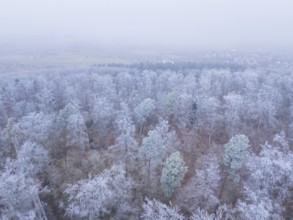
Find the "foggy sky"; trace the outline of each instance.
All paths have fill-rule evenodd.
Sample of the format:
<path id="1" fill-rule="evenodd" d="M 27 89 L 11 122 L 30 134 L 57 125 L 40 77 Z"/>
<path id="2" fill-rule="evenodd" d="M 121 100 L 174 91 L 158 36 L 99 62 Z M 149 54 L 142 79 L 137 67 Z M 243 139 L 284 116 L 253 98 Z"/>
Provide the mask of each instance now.
<path id="1" fill-rule="evenodd" d="M 293 0 L 288 0 L 0 0 L 0 42 L 17 42 L 34 41 L 68 43 L 77 42 L 94 43 L 99 45 L 126 46 L 150 46 L 206 48 L 251 48 L 255 47 L 262 48 L 293 48 Z"/>

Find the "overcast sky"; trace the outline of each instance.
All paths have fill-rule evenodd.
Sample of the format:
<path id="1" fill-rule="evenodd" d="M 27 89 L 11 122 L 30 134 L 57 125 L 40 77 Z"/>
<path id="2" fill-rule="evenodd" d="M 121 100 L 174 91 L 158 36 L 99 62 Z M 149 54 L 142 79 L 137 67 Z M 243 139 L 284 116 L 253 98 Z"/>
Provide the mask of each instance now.
<path id="1" fill-rule="evenodd" d="M 107 45 L 184 47 L 205 48 L 240 48 L 251 47 L 284 48 L 293 46 L 293 0 L 288 0 L 0 0 L 0 41 L 4 42 L 8 40 L 15 42 L 21 42 L 25 40 L 33 40 L 52 41 L 69 43 L 76 42 L 94 43 Z"/>

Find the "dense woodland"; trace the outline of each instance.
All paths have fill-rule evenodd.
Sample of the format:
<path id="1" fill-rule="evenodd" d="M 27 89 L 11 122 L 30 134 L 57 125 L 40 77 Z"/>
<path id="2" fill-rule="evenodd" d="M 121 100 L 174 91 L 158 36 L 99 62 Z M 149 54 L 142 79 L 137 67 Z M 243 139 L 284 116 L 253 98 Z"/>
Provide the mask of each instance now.
<path id="1" fill-rule="evenodd" d="M 3 220 L 66 219 L 116 219 L 179 220 L 183 219 L 200 220 L 242 219 L 247 220 L 276 220 L 293 218 L 293 138 L 293 64 L 286 60 L 260 56 L 249 59 L 241 57 L 226 61 L 210 62 L 145 62 L 134 64 L 93 65 L 86 68 L 47 68 L 30 71 L 29 67 L 23 67 L 23 71 L 13 73 L 3 64 L 0 84 L 0 215 Z"/>

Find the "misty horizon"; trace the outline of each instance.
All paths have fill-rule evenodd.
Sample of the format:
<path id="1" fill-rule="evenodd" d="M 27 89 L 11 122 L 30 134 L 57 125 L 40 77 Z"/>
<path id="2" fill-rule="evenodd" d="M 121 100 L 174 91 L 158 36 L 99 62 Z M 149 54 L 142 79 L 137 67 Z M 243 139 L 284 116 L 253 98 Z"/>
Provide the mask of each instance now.
<path id="1" fill-rule="evenodd" d="M 33 0 L 23 1 L 0 2 L 0 21 L 1 29 L 0 44 L 4 47 L 14 47 L 25 48 L 68 47 L 74 45 L 104 48 L 122 48 L 165 49 L 182 51 L 239 49 L 240 50 L 293 50 L 293 30 L 290 26 L 293 16 L 290 10 L 293 6 L 292 2 L 288 0 L 274 1 L 239 1 L 225 0 L 220 2 L 206 1 L 167 1 L 163 0 L 157 1 L 150 0 L 137 2 L 132 0 L 117 1 L 67 1 L 51 1 L 41 2 Z"/>

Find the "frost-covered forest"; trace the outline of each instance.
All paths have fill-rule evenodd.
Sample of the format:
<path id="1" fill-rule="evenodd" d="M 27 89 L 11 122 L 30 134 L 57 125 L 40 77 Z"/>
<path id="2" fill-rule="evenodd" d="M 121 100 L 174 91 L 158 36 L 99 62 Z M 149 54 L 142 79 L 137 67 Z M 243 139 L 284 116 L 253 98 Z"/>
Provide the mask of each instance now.
<path id="1" fill-rule="evenodd" d="M 1 63 L 0 70 L 0 215 L 2 220 L 47 220 L 113 219 L 178 220 L 184 219 L 191 220 L 267 220 L 293 219 L 293 62 L 283 57 L 249 54 L 245 56 L 228 56 L 224 59 L 209 57 L 191 61 L 156 61 L 127 64 L 99 64 L 86 67 L 56 67 L 32 68 L 26 65 L 14 67 Z"/>

